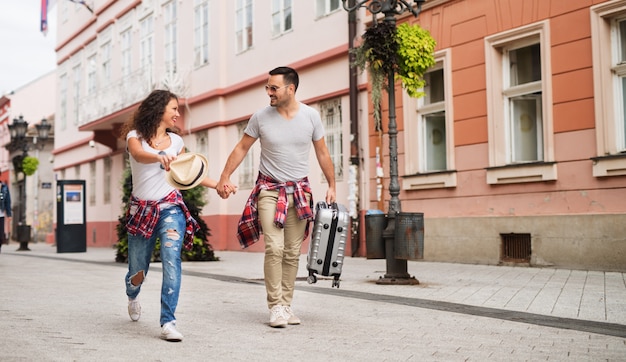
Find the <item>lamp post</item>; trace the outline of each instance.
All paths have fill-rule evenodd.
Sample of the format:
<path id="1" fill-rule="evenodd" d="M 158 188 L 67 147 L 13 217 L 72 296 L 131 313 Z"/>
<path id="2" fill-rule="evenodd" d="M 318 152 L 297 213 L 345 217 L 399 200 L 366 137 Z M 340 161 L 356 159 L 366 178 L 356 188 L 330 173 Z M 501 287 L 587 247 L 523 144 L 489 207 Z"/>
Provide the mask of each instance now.
<path id="1" fill-rule="evenodd" d="M 389 189 L 390 197 L 387 217 L 388 221 L 387 228 L 382 232 L 385 243 L 387 273 L 378 280 L 376 284 L 420 284 L 417 280 L 409 275 L 407 271 L 407 260 L 395 259 L 394 255 L 395 233 L 395 215 L 401 211 L 401 204 L 398 197 L 400 190 L 398 175 L 397 127 L 395 105 L 395 76 L 393 68 L 387 74 L 389 114 L 388 128 L 390 163 L 390 180 Z M 344 10 L 351 12 L 363 7 L 370 11 L 376 22 L 376 15 L 382 13 L 384 16 L 383 21 L 395 29 L 397 16 L 409 11 L 417 18 L 425 0 L 414 0 L 416 7 L 415 9 L 408 0 L 342 0 Z"/>
<path id="2" fill-rule="evenodd" d="M 13 119 L 13 123 L 8 125 L 11 140 L 8 148 L 11 151 L 21 150 L 23 154 L 14 156 L 12 160 L 13 161 L 16 178 L 16 184 L 20 190 L 19 201 L 17 238 L 20 243 L 19 251 L 29 251 L 28 244 L 30 240 L 30 227 L 26 221 L 26 175 L 23 169 L 22 162 L 28 155 L 28 151 L 31 146 L 38 149 L 42 149 L 45 145 L 44 141 L 49 137 L 49 133 L 52 126 L 44 117 L 40 123 L 35 126 L 37 130 L 37 136 L 29 138 L 27 134 L 28 128 L 28 123 L 21 114 L 18 118 Z M 17 176 L 20 172 L 24 175 L 20 181 Z"/>

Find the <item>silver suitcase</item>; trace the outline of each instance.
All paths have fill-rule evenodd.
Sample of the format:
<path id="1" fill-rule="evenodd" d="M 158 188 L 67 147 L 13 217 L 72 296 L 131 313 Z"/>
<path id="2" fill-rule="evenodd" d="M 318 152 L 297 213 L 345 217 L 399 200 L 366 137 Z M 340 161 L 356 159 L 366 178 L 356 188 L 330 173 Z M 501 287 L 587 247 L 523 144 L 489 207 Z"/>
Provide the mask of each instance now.
<path id="1" fill-rule="evenodd" d="M 335 203 L 329 205 L 324 202 L 318 202 L 316 206 L 316 210 L 312 235 L 307 256 L 307 269 L 309 273 L 307 280 L 309 284 L 316 283 L 317 279 L 316 274 L 333 277 L 332 287 L 339 287 L 339 278 L 341 274 L 344 260 L 346 243 L 349 226 L 349 216 L 347 210 L 343 205 L 339 205 Z"/>

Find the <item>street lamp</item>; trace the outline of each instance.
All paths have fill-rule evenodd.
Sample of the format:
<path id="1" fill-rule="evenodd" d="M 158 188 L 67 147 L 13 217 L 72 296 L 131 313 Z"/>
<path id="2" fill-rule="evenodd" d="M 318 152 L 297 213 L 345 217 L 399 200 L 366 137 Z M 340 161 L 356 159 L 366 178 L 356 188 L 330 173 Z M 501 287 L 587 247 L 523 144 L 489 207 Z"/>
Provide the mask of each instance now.
<path id="1" fill-rule="evenodd" d="M 37 133 L 37 137 L 27 138 L 28 124 L 21 114 L 18 118 L 13 119 L 13 123 L 8 125 L 11 140 L 8 148 L 11 151 L 21 150 L 23 154 L 14 156 L 12 160 L 16 174 L 16 179 L 19 172 L 23 173 L 22 179 L 15 182 L 20 191 L 17 238 L 20 243 L 19 251 L 29 251 L 28 244 L 30 240 L 30 227 L 26 222 L 26 177 L 22 165 L 23 160 L 28 156 L 28 151 L 31 147 L 41 149 L 45 146 L 44 142 L 37 142 L 47 140 L 52 126 L 44 117 L 40 124 L 36 124 Z"/>
<path id="2" fill-rule="evenodd" d="M 389 190 L 390 196 L 387 227 L 382 234 L 385 241 L 387 273 L 376 282 L 380 284 L 420 284 L 417 280 L 409 275 L 407 271 L 407 261 L 402 259 L 395 259 L 393 251 L 395 240 L 395 215 L 401 211 L 401 205 L 398 197 L 400 190 L 398 175 L 397 127 L 395 105 L 395 77 L 394 70 L 390 69 L 387 75 L 388 83 L 388 89 L 389 119 L 388 126 L 390 165 L 390 179 Z M 417 18 L 425 0 L 414 0 L 416 9 L 407 0 L 342 0 L 344 10 L 351 12 L 363 7 L 372 13 L 374 21 L 376 21 L 376 15 L 381 13 L 385 16 L 382 20 L 395 29 L 397 16 L 409 11 Z"/>

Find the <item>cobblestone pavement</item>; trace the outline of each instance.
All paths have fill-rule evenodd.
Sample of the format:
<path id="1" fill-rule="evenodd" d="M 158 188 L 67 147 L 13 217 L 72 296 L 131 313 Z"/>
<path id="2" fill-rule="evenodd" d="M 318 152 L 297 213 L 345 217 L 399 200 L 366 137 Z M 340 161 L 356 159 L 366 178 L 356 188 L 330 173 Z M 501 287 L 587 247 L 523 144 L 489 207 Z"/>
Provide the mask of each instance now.
<path id="1" fill-rule="evenodd" d="M 385 272 L 385 260 L 346 258 L 340 288 L 331 288 L 331 279 L 321 278 L 314 285 L 306 282 L 305 255 L 302 256 L 293 309 L 302 320 L 302 325 L 279 329 L 269 328 L 262 274 L 263 254 L 247 252 L 216 252 L 219 262 L 187 262 L 183 264 L 184 276 L 177 316 L 179 329 L 185 336 L 183 343 L 168 343 L 159 339 L 160 264 L 153 264 L 140 296 L 143 312 L 139 322 L 131 322 L 127 314 L 123 280 L 127 265 L 114 262 L 115 250 L 106 248 L 90 248 L 84 253 L 56 253 L 56 247 L 41 243 L 30 244 L 31 251 L 16 251 L 17 244 L 3 245 L 0 257 L 0 327 L 4 333 L 0 341 L 0 361 L 273 361 L 277 360 L 324 361 L 626 361 L 626 273 L 422 262 L 408 262 L 408 271 L 420 281 L 420 285 L 380 285 L 375 283 Z"/>

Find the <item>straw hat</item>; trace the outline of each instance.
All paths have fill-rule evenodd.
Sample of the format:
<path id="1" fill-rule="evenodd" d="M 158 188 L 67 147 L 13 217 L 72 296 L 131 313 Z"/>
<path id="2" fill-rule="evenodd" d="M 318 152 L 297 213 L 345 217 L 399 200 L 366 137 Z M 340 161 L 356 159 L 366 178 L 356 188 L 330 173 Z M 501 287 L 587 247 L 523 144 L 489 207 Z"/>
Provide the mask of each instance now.
<path id="1" fill-rule="evenodd" d="M 182 190 L 190 189 L 200 184 L 203 179 L 207 177 L 208 171 L 208 160 L 203 155 L 195 153 L 183 153 L 178 156 L 177 159 L 170 163 L 170 171 L 166 173 L 166 181 L 175 188 Z"/>

